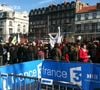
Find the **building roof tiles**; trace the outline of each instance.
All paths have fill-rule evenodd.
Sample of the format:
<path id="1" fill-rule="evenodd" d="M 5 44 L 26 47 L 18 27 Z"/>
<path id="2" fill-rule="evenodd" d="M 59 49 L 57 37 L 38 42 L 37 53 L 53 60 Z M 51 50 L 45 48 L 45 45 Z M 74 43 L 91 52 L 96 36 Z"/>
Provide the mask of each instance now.
<path id="1" fill-rule="evenodd" d="M 85 13 L 95 11 L 97 10 L 97 7 L 95 6 L 88 6 L 84 7 L 80 10 L 75 13 Z"/>

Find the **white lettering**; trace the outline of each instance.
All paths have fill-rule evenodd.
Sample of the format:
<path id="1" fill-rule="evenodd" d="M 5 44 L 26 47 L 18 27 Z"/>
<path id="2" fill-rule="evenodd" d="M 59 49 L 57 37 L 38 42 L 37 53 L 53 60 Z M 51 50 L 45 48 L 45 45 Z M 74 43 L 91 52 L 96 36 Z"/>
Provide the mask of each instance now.
<path id="1" fill-rule="evenodd" d="M 98 80 L 99 76 L 96 74 L 87 74 L 87 79 L 93 79 Z"/>
<path id="2" fill-rule="evenodd" d="M 71 68 L 70 71 L 70 79 L 72 80 L 69 80 L 75 84 L 77 84 L 81 86 L 82 84 L 82 78 L 81 80 L 82 76 L 81 71 L 81 67 L 73 67 L 75 68 Z"/>
<path id="3" fill-rule="evenodd" d="M 53 77 L 63 78 L 67 78 L 67 72 L 66 71 L 56 70 L 45 68 L 43 66 L 42 71 L 42 72 L 45 76 L 46 75 Z"/>

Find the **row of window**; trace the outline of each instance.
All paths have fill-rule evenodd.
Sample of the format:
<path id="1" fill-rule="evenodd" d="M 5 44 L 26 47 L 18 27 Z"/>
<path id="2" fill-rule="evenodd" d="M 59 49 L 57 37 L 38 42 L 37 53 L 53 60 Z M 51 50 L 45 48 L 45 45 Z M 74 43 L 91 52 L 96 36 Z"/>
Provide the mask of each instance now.
<path id="1" fill-rule="evenodd" d="M 12 34 L 13 32 L 13 28 L 9 28 L 9 33 Z M 24 29 L 23 27 L 23 33 L 27 32 L 26 31 L 25 27 Z M 18 28 L 17 31 L 20 32 L 21 32 L 21 28 Z"/>
<path id="2" fill-rule="evenodd" d="M 4 26 L 5 21 L 4 23 L 4 21 L 0 21 L 0 26 Z M 9 21 L 9 26 L 12 26 L 12 21 Z"/>
<path id="3" fill-rule="evenodd" d="M 36 25 L 40 24 L 38 25 L 45 24 L 46 24 L 46 21 L 40 20 L 41 21 L 36 21 L 32 22 L 31 20 L 30 25 Z"/>
<path id="4" fill-rule="evenodd" d="M 74 32 L 76 33 L 95 33 L 100 32 L 100 29 L 94 29 L 96 30 L 92 29 L 89 29 L 91 30 L 87 29 L 81 30 L 81 29 Z"/>
<path id="5" fill-rule="evenodd" d="M 91 23 L 87 24 L 80 24 L 76 25 L 76 30 L 79 31 L 87 31 L 85 30 L 90 31 L 94 32 L 93 31 L 95 32 L 96 30 L 99 31 L 100 31 L 100 23 L 94 23 L 90 24 Z"/>
<path id="6" fill-rule="evenodd" d="M 69 11 L 71 12 L 66 12 L 62 13 L 64 12 L 60 13 L 56 13 L 49 16 L 50 20 L 52 17 L 53 19 L 58 18 L 68 18 L 76 16 L 75 15 L 74 11 Z"/>
<path id="7" fill-rule="evenodd" d="M 84 15 L 84 19 L 87 20 L 89 19 L 90 15 L 90 13 L 85 13 Z M 97 17 L 97 12 L 93 12 L 92 15 L 92 19 L 96 19 Z M 77 19 L 78 21 L 82 19 L 83 15 L 82 17 L 82 14 L 77 14 Z"/>
<path id="8" fill-rule="evenodd" d="M 51 20 L 49 23 L 50 25 L 55 24 L 63 24 L 70 23 L 74 22 L 74 19 L 72 18 L 70 19 L 63 19 Z"/>
<path id="9" fill-rule="evenodd" d="M 61 4 L 56 5 L 52 5 L 48 7 L 44 8 L 41 8 L 33 10 L 30 11 L 30 15 L 44 14 L 49 12 L 52 11 L 57 11 L 61 10 L 74 9 L 75 7 L 75 2 L 71 3 L 64 3 L 60 5 Z"/>
<path id="10" fill-rule="evenodd" d="M 74 19 L 72 18 L 68 18 L 66 19 L 53 19 L 46 21 L 41 20 L 39 21 L 34 21 L 32 22 L 31 20 L 30 25 L 43 25 L 50 24 L 48 25 L 57 24 L 61 24 L 70 23 L 74 22 Z"/>
<path id="11" fill-rule="evenodd" d="M 0 26 L 4 26 L 4 22 L 2 21 L 0 21 Z M 11 21 L 9 21 L 9 26 L 13 26 L 13 22 Z M 18 26 L 19 29 L 21 25 L 20 24 L 16 25 Z M 26 28 L 26 25 L 23 25 L 23 28 Z"/>

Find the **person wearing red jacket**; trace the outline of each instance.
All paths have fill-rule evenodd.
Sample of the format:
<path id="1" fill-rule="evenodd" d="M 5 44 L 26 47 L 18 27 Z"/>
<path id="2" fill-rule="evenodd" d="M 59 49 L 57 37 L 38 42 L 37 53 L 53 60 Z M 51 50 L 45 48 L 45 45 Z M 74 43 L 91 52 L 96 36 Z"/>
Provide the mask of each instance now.
<path id="1" fill-rule="evenodd" d="M 87 45 L 86 44 L 82 44 L 80 49 L 79 52 L 79 57 L 81 62 L 86 62 L 84 63 L 90 62 L 90 55 L 88 54 Z"/>

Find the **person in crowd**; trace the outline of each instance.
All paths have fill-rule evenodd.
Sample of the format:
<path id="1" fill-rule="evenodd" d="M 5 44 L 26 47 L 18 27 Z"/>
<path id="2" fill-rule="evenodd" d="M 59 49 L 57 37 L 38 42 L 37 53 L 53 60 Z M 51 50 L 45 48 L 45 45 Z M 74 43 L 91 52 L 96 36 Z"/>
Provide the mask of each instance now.
<path id="1" fill-rule="evenodd" d="M 25 43 L 25 44 L 23 48 L 23 61 L 25 62 L 30 61 L 30 56 L 29 58 L 30 55 L 28 47 L 29 47 L 28 44 Z"/>
<path id="2" fill-rule="evenodd" d="M 67 43 L 63 43 L 61 47 L 62 56 L 61 60 L 62 58 L 62 61 L 69 62 L 69 51 L 68 44 Z"/>
<path id="3" fill-rule="evenodd" d="M 10 45 L 9 49 L 10 55 L 10 62 L 8 63 L 12 64 L 17 63 L 17 49 L 15 45 L 11 44 Z"/>
<path id="4" fill-rule="evenodd" d="M 23 50 L 24 52 L 24 45 L 23 44 L 19 44 L 18 46 L 17 57 L 18 62 L 17 60 L 18 63 L 23 62 L 23 59 L 24 55 L 23 57 L 24 53 Z"/>
<path id="5" fill-rule="evenodd" d="M 3 47 L 1 43 L 0 45 L 0 61 L 1 61 L 0 65 L 4 64 L 3 63 Z"/>
<path id="6" fill-rule="evenodd" d="M 79 55 L 80 61 L 85 63 L 90 62 L 90 55 L 88 54 L 87 45 L 86 44 L 82 44 L 80 50 L 79 51 Z"/>
<path id="7" fill-rule="evenodd" d="M 3 65 L 4 65 L 8 63 L 7 60 L 7 48 L 6 44 L 4 45 L 3 46 Z"/>
<path id="8" fill-rule="evenodd" d="M 93 43 L 89 43 L 88 46 L 89 54 L 91 57 L 90 58 L 93 63 L 96 63 L 96 55 L 97 49 L 97 45 Z"/>
<path id="9" fill-rule="evenodd" d="M 13 45 L 9 43 L 9 44 L 7 43 L 3 45 L 0 45 L 0 56 L 4 57 L 3 58 L 3 65 L 8 64 L 12 64 L 24 62 L 34 60 L 45 60 L 43 59 L 48 60 L 46 59 L 52 60 L 66 62 L 74 62 L 72 61 L 77 62 L 77 61 L 82 62 L 90 62 L 92 61 L 94 63 L 100 63 L 100 43 L 98 42 L 99 43 L 89 42 L 85 43 L 79 42 L 73 43 L 66 41 L 66 40 L 65 38 L 61 44 L 55 43 L 54 47 L 52 48 L 51 49 L 50 43 L 46 43 L 46 44 L 38 42 L 34 43 L 30 42 L 24 43 L 26 44 L 22 43 L 21 43 Z"/>
<path id="10" fill-rule="evenodd" d="M 97 44 L 96 56 L 96 63 L 100 63 L 100 43 Z"/>
<path id="11" fill-rule="evenodd" d="M 45 55 L 43 47 L 41 46 L 42 47 L 38 47 L 38 51 L 37 56 L 38 54 L 38 60 L 44 60 L 45 59 Z"/>
<path id="12" fill-rule="evenodd" d="M 55 43 L 54 47 L 51 51 L 50 54 L 51 52 L 51 59 L 57 61 L 61 61 L 61 57 L 62 55 L 60 47 L 58 43 Z"/>
<path id="13" fill-rule="evenodd" d="M 75 49 L 75 46 L 73 45 L 71 45 L 69 55 L 69 61 L 72 62 L 77 62 L 77 53 Z"/>
<path id="14" fill-rule="evenodd" d="M 79 54 L 80 49 L 81 45 L 80 43 L 75 43 L 75 49 L 77 58 L 76 56 L 77 63 L 78 62 L 80 61 Z"/>
<path id="15" fill-rule="evenodd" d="M 33 44 L 31 43 L 29 44 L 28 45 L 28 57 L 29 61 L 33 60 L 34 59 L 34 55 Z"/>

